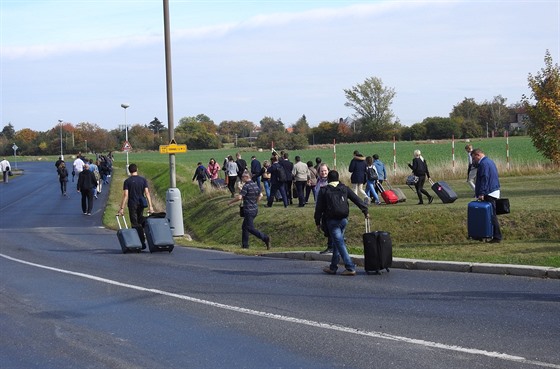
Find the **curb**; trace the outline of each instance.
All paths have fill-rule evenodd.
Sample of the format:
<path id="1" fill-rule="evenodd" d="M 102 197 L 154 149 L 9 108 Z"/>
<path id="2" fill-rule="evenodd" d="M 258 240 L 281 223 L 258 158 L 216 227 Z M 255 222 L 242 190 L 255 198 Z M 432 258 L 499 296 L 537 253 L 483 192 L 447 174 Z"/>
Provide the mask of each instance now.
<path id="1" fill-rule="evenodd" d="M 560 279 L 560 268 L 505 264 L 475 263 L 463 262 L 441 261 L 399 258 L 393 258 L 392 269 L 426 270 L 491 274 L 520 276 L 541 278 Z M 295 251 L 291 252 L 276 252 L 259 255 L 265 257 L 285 258 L 301 260 L 330 262 L 331 258 L 331 254 L 321 254 L 315 251 Z M 363 267 L 364 263 L 363 255 L 350 255 L 354 263 L 358 266 Z"/>

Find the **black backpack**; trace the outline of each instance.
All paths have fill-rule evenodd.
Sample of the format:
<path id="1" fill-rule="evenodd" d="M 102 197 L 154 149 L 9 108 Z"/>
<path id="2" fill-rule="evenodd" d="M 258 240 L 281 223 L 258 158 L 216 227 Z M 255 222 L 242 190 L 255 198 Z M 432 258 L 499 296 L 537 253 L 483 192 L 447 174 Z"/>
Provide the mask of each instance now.
<path id="1" fill-rule="evenodd" d="M 366 171 L 367 180 L 371 181 L 376 180 L 378 180 L 378 176 L 376 170 L 372 167 L 368 167 L 367 166 Z"/>
<path id="2" fill-rule="evenodd" d="M 285 171 L 283 167 L 279 164 L 277 164 L 276 167 L 277 181 L 280 182 L 286 182 L 287 180 L 287 176 Z"/>
<path id="3" fill-rule="evenodd" d="M 324 193 L 326 197 L 325 201 L 326 201 L 327 216 L 331 219 L 343 219 L 348 217 L 349 213 L 349 208 L 347 192 L 348 188 L 344 184 L 339 183 L 338 187 L 334 187 L 330 185 L 325 186 Z"/>

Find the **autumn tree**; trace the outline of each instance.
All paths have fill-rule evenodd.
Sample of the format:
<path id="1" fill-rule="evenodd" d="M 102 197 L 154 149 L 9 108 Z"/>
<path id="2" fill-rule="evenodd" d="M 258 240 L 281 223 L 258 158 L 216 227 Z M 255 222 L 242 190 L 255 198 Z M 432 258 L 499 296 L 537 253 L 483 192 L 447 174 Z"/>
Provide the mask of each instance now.
<path id="1" fill-rule="evenodd" d="M 528 83 L 529 87 L 532 91 L 530 98 L 523 96 L 523 100 L 529 119 L 526 123 L 528 128 L 528 132 L 531 137 L 535 148 L 553 163 L 560 164 L 560 69 L 558 64 L 553 64 L 553 60 L 549 51 L 547 50 L 544 57 L 545 67 L 535 75 L 529 74 L 528 79 Z M 530 99 L 534 100 L 534 105 Z"/>
<path id="2" fill-rule="evenodd" d="M 217 128 L 213 122 L 207 116 L 200 114 L 195 117 L 185 117 L 180 119 L 179 124 L 175 130 L 175 137 L 178 142 L 184 142 L 192 149 L 215 149 L 221 147 L 221 143 L 218 138 L 217 133 Z"/>
<path id="3" fill-rule="evenodd" d="M 381 140 L 389 138 L 387 132 L 391 127 L 394 117 L 391 107 L 396 92 L 393 88 L 385 87 L 381 79 L 376 77 L 369 77 L 364 82 L 344 91 L 347 101 L 344 105 L 355 110 L 355 117 L 362 119 L 362 135 L 369 140 Z"/>

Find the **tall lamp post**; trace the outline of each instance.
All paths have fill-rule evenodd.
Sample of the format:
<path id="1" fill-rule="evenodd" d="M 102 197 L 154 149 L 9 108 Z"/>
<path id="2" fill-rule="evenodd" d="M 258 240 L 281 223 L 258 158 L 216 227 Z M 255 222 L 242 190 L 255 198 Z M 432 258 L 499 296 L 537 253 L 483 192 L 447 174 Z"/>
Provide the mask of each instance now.
<path id="1" fill-rule="evenodd" d="M 60 159 L 63 160 L 64 160 L 63 154 L 63 150 L 62 133 L 62 126 L 63 120 L 59 119 L 58 122 L 59 122 L 60 130 Z"/>
<path id="2" fill-rule="evenodd" d="M 126 111 L 129 106 L 129 105 L 124 103 L 120 106 L 124 109 L 125 123 L 125 140 L 127 144 L 128 142 L 128 131 L 127 116 Z M 129 162 L 129 151 L 127 148 L 126 153 L 126 171 L 128 175 L 129 173 L 129 168 L 128 170 Z"/>

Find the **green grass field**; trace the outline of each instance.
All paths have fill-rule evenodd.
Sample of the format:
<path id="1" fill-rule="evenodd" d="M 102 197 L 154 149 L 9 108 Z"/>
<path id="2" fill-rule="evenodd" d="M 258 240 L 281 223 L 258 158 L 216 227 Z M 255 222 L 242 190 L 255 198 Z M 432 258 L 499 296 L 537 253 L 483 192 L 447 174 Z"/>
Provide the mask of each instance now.
<path id="1" fill-rule="evenodd" d="M 447 164 L 445 156 L 451 153 L 449 143 L 419 144 L 400 142 L 403 159 L 397 166 L 406 166 L 415 148 L 419 147 L 428 161 L 433 157 L 431 168 L 432 177 L 437 180 L 445 179 L 458 194 L 459 198 L 454 204 L 443 204 L 437 199 L 432 205 L 418 206 L 415 193 L 402 183 L 409 172 L 404 170 L 391 180 L 394 186 L 402 188 L 409 200 L 396 205 L 370 206 L 372 228 L 391 232 L 394 244 L 394 256 L 420 259 L 521 264 L 560 267 L 560 174 L 558 169 L 548 167 L 545 160 L 534 149 L 526 137 L 510 139 L 510 150 L 520 152 L 510 160 L 511 167 L 521 170 L 501 168 L 502 196 L 511 199 L 512 214 L 499 216 L 505 240 L 500 244 L 488 244 L 467 239 L 466 226 L 466 208 L 473 195 L 464 180 L 465 167 L 464 144 L 456 149 L 458 173 L 453 173 L 450 160 Z M 223 191 L 209 191 L 200 195 L 197 185 L 191 180 L 197 161 L 206 163 L 211 156 L 221 162 L 226 155 L 235 154 L 233 149 L 191 151 L 177 157 L 177 185 L 182 194 L 185 230 L 194 240 L 178 239 L 179 244 L 253 254 L 266 252 L 264 245 L 255 239 L 251 239 L 251 250 L 240 250 L 240 229 L 242 221 L 235 206 L 228 207 L 229 194 Z M 273 237 L 273 250 L 322 250 L 327 240 L 315 230 L 313 219 L 313 202 L 304 208 L 275 206 L 269 209 L 262 206 L 256 219 L 256 226 Z M 165 211 L 165 192 L 169 186 L 168 156 L 154 153 L 130 154 L 129 160 L 139 164 L 141 174 L 149 178 L 158 195 L 157 208 Z M 392 143 L 337 145 L 337 164 L 343 173 L 355 148 L 366 154 L 389 152 L 392 157 Z M 357 208 L 353 206 L 347 231 L 347 243 L 351 253 L 362 254 L 361 238 L 364 228 L 364 220 Z M 124 179 L 124 155 L 118 155 L 114 180 L 118 185 L 112 187 L 111 202 L 104 220 L 112 227 L 120 194 L 120 185 Z M 300 154 L 305 161 L 319 156 L 331 165 L 332 148 L 326 147 L 290 153 L 292 157 Z M 472 143 L 483 149 L 499 163 L 501 138 Z M 254 154 L 263 161 L 270 152 L 244 151 L 243 155 L 247 160 Z M 389 170 L 391 160 L 385 160 Z"/>

